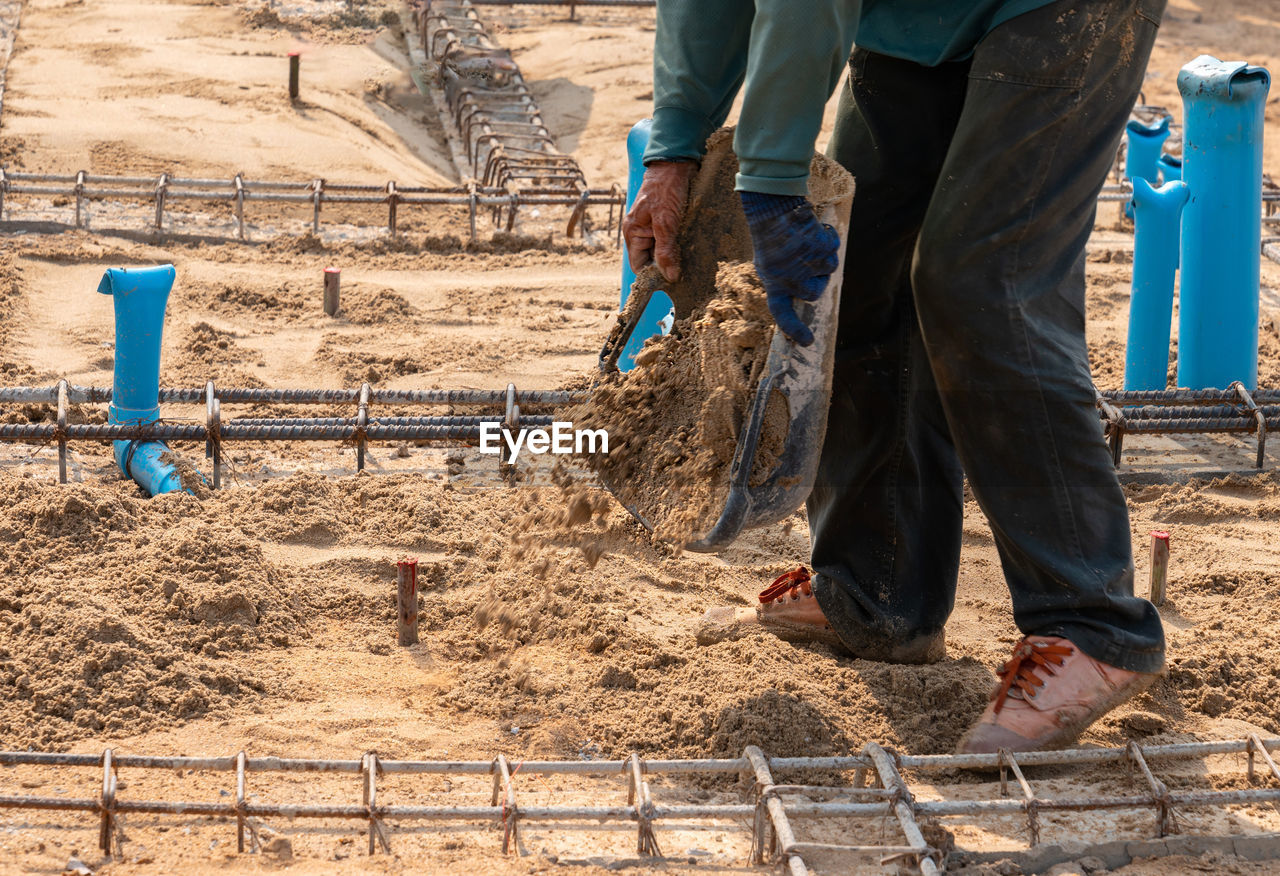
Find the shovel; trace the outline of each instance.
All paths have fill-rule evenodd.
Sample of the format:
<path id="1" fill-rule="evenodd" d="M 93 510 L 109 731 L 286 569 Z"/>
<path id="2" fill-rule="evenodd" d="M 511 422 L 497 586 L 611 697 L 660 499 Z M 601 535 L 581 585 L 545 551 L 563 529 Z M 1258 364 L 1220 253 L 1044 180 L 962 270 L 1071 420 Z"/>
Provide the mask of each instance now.
<path id="1" fill-rule="evenodd" d="M 775 329 L 764 369 L 744 414 L 730 468 L 729 489 L 717 519 L 709 531 L 683 547 L 695 552 L 718 552 L 728 547 L 743 530 L 765 526 L 786 518 L 804 503 L 814 484 L 825 432 L 831 391 L 838 311 L 853 183 L 848 173 L 823 156 L 814 156 L 809 195 L 820 221 L 834 227 L 840 237 L 840 264 L 830 277 L 824 294 L 814 303 L 794 299 L 797 315 L 813 330 L 814 343 L 807 347 L 796 344 Z M 732 183 L 738 167 L 729 129 L 712 135 L 701 167 L 692 184 L 686 211 L 677 234 L 681 263 L 681 279 L 668 283 L 653 265 L 638 274 L 619 321 L 601 351 L 599 363 L 602 373 L 616 373 L 618 357 L 631 337 L 655 291 L 662 290 L 672 300 L 676 320 L 685 318 L 716 296 L 716 273 L 722 262 L 752 262 L 753 254 L 745 218 Z M 767 415 L 774 419 L 782 412 L 789 426 L 776 465 L 763 479 L 755 469 Z M 653 526 L 633 506 L 627 510 L 649 529 Z M 617 495 L 620 491 L 605 476 L 605 486 Z"/>

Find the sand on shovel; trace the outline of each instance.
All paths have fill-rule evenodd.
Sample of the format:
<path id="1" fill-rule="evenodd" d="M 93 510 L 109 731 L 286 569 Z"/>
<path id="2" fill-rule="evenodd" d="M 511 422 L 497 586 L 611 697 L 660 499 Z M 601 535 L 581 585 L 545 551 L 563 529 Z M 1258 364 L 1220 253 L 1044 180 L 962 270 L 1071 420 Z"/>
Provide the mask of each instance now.
<path id="1" fill-rule="evenodd" d="M 650 526 L 657 538 L 680 546 L 699 537 L 715 525 L 728 495 L 731 465 L 745 415 L 765 367 L 775 329 L 762 286 L 753 267 L 750 236 L 734 184 L 738 161 L 732 151 L 732 128 L 712 134 L 701 169 L 692 182 L 689 205 L 678 232 L 681 280 L 668 284 L 651 265 L 638 276 L 628 306 L 641 306 L 641 288 L 663 289 L 676 304 L 676 318 L 670 334 L 649 340 L 638 355 L 633 370 L 602 374 L 589 400 L 572 414 L 579 425 L 609 432 L 609 453 L 592 455 L 588 460 L 617 498 Z M 766 409 L 764 428 L 751 473 L 752 485 L 762 482 L 776 467 L 787 438 L 791 418 L 784 396 L 774 393 Z M 845 196 L 853 181 L 839 164 L 815 154 L 809 184 L 809 199 L 818 209 Z M 623 310 L 610 342 L 617 343 L 630 312 Z"/>

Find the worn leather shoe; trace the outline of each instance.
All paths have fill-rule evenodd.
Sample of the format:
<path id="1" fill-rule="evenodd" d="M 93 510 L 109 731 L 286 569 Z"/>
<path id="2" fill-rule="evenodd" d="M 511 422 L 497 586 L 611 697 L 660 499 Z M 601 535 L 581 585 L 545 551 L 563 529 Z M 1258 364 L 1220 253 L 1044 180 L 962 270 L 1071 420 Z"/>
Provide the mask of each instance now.
<path id="1" fill-rule="evenodd" d="M 999 671 L 1000 680 L 984 713 L 959 743 L 957 754 L 993 753 L 1002 749 L 1014 752 L 1061 748 L 1073 743 L 1086 728 L 1105 713 L 1146 689 L 1157 679 L 1160 673 L 1138 673 L 1110 666 L 1087 656 L 1066 638 L 1047 636 L 1026 636 L 1018 643 L 1010 660 Z"/>

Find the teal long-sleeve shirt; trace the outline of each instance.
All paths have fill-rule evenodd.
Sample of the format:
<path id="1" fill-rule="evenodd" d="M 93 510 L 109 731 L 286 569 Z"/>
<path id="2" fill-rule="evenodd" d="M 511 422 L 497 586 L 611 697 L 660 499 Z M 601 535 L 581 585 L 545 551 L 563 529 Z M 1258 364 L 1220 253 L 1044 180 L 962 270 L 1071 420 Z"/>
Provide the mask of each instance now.
<path id="1" fill-rule="evenodd" d="M 837 84 L 855 39 L 865 49 L 931 66 L 968 57 L 979 40 L 995 26 L 1015 16 L 1047 4 L 1052 0 L 658 0 L 655 47 L 653 125 L 644 161 L 700 157 L 707 136 L 724 122 L 740 87 L 745 89 L 734 145 L 740 162 L 737 189 L 784 195 L 805 195 L 810 161 L 826 104 Z"/>

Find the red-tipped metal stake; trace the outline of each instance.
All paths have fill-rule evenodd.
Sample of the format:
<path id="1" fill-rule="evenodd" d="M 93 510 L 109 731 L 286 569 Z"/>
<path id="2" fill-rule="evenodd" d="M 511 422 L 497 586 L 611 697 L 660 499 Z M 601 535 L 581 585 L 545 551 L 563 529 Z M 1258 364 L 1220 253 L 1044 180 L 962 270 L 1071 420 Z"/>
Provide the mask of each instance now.
<path id="1" fill-rule="evenodd" d="M 418 644 L 418 617 L 416 587 L 416 559 L 406 558 L 397 562 L 398 644 L 402 646 Z"/>
<path id="2" fill-rule="evenodd" d="M 1165 531 L 1151 531 L 1151 538 L 1150 561 L 1151 565 L 1150 574 L 1149 600 L 1156 606 L 1161 606 L 1165 600 L 1168 563 L 1169 559 L 1169 533 Z"/>

